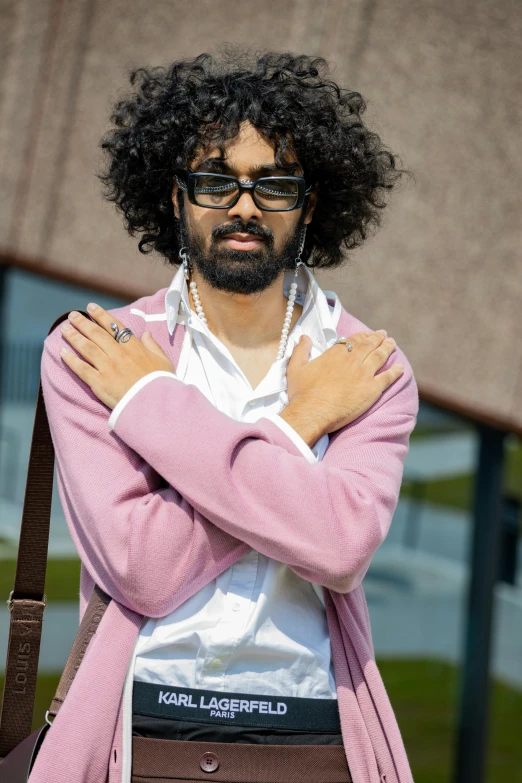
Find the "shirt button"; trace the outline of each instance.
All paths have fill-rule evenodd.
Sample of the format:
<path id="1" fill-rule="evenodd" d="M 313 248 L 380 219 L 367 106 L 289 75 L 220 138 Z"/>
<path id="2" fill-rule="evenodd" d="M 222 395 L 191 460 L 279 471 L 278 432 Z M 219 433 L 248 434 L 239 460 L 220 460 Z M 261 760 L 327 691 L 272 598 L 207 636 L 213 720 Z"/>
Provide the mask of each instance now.
<path id="1" fill-rule="evenodd" d="M 211 665 L 216 668 L 220 667 L 222 665 L 222 661 L 220 658 L 216 658 L 211 661 Z"/>
<path id="2" fill-rule="evenodd" d="M 256 400 L 250 400 L 248 403 L 248 405 L 252 407 L 253 406 L 256 404 Z"/>
<path id="3" fill-rule="evenodd" d="M 208 772 L 213 772 L 218 769 L 219 765 L 219 760 L 217 755 L 211 752 L 205 752 L 200 760 L 200 766 L 203 771 Z"/>
<path id="4" fill-rule="evenodd" d="M 233 611 L 238 611 L 240 609 L 240 605 L 239 602 L 236 602 L 232 604 L 232 607 Z"/>

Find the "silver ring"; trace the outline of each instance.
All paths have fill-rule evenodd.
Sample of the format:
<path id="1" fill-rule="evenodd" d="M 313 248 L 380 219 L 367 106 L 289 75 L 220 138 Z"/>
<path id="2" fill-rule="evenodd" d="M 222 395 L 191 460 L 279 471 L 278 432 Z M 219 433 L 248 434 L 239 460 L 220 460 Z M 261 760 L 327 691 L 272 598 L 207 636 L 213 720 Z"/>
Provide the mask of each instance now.
<path id="1" fill-rule="evenodd" d="M 335 341 L 334 345 L 340 343 L 341 343 L 345 344 L 348 351 L 350 352 L 354 349 L 353 348 L 352 344 L 349 342 L 345 336 L 342 336 Z"/>
<path id="2" fill-rule="evenodd" d="M 113 322 L 110 324 L 115 340 L 122 343 L 128 342 L 133 333 L 129 328 L 125 328 L 120 331 L 120 330 L 117 324 Z"/>

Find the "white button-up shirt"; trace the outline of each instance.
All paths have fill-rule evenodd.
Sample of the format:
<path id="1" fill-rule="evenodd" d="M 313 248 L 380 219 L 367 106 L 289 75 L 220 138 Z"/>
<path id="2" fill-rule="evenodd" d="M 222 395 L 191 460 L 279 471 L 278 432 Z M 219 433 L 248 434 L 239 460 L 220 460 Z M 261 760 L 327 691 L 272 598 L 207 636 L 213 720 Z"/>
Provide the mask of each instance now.
<path id="1" fill-rule="evenodd" d="M 144 618 L 127 677 L 126 693 L 130 702 L 131 679 L 173 686 L 255 694 L 316 698 L 337 698 L 322 586 L 303 580 L 286 565 L 252 549 L 165 618 Z M 183 267 L 179 267 L 165 296 L 166 318 L 170 334 L 177 323 L 185 323 L 186 330 L 175 376 L 186 383 L 194 384 L 218 409 L 237 420 L 254 422 L 265 415 L 272 419 L 291 437 L 309 462 L 321 460 L 329 443 L 328 435 L 322 436 L 311 449 L 292 427 L 278 415 L 287 403 L 286 364 L 302 333 L 312 338 L 311 360 L 337 340 L 336 326 L 341 310 L 341 303 L 334 292 L 321 290 L 309 268 L 300 265 L 297 280 L 292 270 L 285 271 L 283 291 L 288 297 L 290 282 L 297 282 L 296 302 L 303 305 L 302 314 L 289 335 L 283 358 L 274 361 L 267 374 L 254 390 L 226 346 L 214 335 L 191 308 Z M 112 427 L 127 401 L 143 385 L 164 371 L 148 374 L 132 387 L 113 410 L 110 423 Z"/>

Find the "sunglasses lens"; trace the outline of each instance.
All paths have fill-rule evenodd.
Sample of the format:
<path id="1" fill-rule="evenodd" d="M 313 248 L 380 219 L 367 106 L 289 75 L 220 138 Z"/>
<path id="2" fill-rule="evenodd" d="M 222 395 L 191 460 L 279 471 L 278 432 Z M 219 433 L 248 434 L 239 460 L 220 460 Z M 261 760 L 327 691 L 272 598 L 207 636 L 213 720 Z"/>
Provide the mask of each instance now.
<path id="1" fill-rule="evenodd" d="M 226 207 L 233 203 L 238 191 L 237 183 L 232 180 L 227 179 L 218 175 L 205 175 L 197 177 L 194 192 L 197 203 L 202 206 L 217 207 Z"/>
<path id="2" fill-rule="evenodd" d="M 275 210 L 286 210 L 295 206 L 298 201 L 298 185 L 295 181 L 274 177 L 273 178 L 262 180 L 256 185 L 255 194 L 259 205 L 263 208 Z"/>

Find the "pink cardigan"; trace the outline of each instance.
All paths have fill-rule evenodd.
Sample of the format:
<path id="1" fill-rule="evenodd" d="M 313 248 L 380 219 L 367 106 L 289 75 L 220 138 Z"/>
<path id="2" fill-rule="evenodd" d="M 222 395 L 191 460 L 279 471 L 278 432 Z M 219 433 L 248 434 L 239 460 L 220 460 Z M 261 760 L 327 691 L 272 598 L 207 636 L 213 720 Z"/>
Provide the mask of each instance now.
<path id="1" fill-rule="evenodd" d="M 385 366 L 401 361 L 406 369 L 366 413 L 331 436 L 324 460 L 311 465 L 279 426 L 264 417 L 255 423 L 238 422 L 217 410 L 196 387 L 171 377 L 159 377 L 139 390 L 122 411 L 112 432 L 108 426 L 109 410 L 63 362 L 58 351 L 67 342 L 57 327 L 45 340 L 42 362 L 42 384 L 56 455 L 58 488 L 70 532 L 81 559 L 80 617 L 84 611 L 95 582 L 113 598 L 91 642 L 65 702 L 46 737 L 29 778 L 29 783 L 121 783 L 123 684 L 143 616 L 160 617 L 171 612 L 252 548 L 289 566 L 303 578 L 323 585 L 346 755 L 354 783 L 412 783 L 412 777 L 400 732 L 374 657 L 369 616 L 361 583 L 374 553 L 387 535 L 398 499 L 405 456 L 418 411 L 418 391 L 411 367 L 401 349 L 394 351 Z M 154 294 L 110 311 L 139 336 L 147 327 L 176 367 L 185 331 L 179 324 L 170 336 L 165 322 L 164 288 Z M 348 336 L 367 327 L 342 308 L 337 334 Z M 145 321 L 142 314 L 157 314 L 158 318 Z"/>

